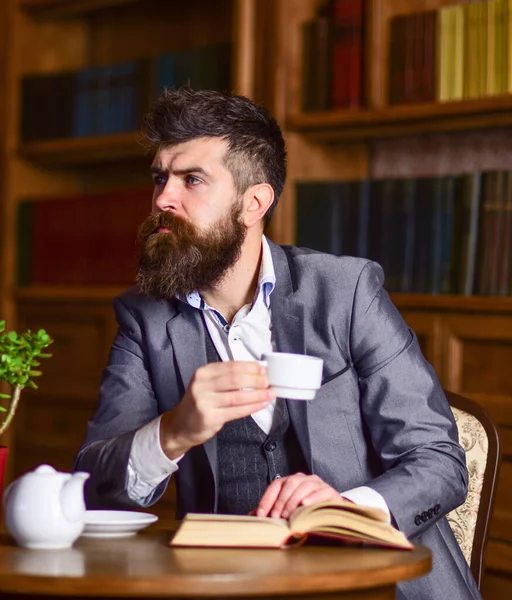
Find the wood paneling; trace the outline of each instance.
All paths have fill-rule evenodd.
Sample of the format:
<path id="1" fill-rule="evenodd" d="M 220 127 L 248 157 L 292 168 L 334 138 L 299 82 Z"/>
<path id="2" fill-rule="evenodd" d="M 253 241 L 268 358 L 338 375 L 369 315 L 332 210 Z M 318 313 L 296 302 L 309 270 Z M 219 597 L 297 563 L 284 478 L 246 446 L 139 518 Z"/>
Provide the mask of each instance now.
<path id="1" fill-rule="evenodd" d="M 424 311 L 417 311 L 409 309 L 402 309 L 401 314 L 408 325 L 412 328 L 416 335 L 422 351 L 425 357 L 432 365 L 439 375 L 442 368 L 442 360 L 439 347 L 439 319 L 437 315 Z"/>
<path id="2" fill-rule="evenodd" d="M 482 595 L 485 600 L 499 600 L 512 597 L 512 579 L 502 573 L 489 570 L 484 575 L 481 591 L 482 591 Z"/>
<path id="3" fill-rule="evenodd" d="M 15 439 L 12 457 L 13 477 L 41 463 L 48 463 L 60 469 L 69 470 L 78 451 L 85 438 L 86 423 L 94 413 L 102 372 L 107 360 L 109 349 L 115 334 L 116 326 L 110 300 L 101 303 L 95 302 L 57 301 L 41 303 L 33 299 L 20 303 L 18 309 L 18 323 L 20 331 L 46 329 L 55 341 L 48 350 L 52 355 L 52 359 L 43 359 L 41 367 L 43 374 L 38 381 L 39 390 L 25 389 L 15 421 Z"/>
<path id="4" fill-rule="evenodd" d="M 512 314 L 489 314 L 489 307 L 483 302 L 479 305 L 477 299 L 466 307 L 466 312 L 459 311 L 448 301 L 445 305 L 448 310 L 443 308 L 441 300 L 428 311 L 407 307 L 407 299 L 403 296 L 400 300 L 400 307 L 405 320 L 416 330 L 426 356 L 433 363 L 445 388 L 473 398 L 484 406 L 498 426 L 502 449 L 502 462 L 496 494 L 494 513 L 491 524 L 488 551 L 485 564 L 492 571 L 485 579 L 484 587 L 490 595 L 498 589 L 509 590 L 512 573 L 512 510 L 509 497 L 512 490 L 512 372 Z M 414 301 L 411 296 L 411 303 L 422 305 L 418 298 Z"/>

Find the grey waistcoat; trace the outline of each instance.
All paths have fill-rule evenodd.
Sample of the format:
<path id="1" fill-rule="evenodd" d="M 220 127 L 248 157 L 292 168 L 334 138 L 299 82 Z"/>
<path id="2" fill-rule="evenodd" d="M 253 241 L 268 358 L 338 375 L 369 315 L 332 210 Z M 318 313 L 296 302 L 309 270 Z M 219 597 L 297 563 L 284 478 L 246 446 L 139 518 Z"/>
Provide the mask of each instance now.
<path id="1" fill-rule="evenodd" d="M 251 416 L 226 423 L 217 435 L 218 477 L 218 512 L 228 514 L 247 514 L 256 507 L 265 490 L 271 481 L 300 471 L 305 473 L 306 465 L 293 428 L 290 422 L 286 401 L 282 399 L 277 399 L 276 411 L 282 411 L 282 417 L 277 427 L 273 427 L 269 435 L 262 431 Z M 206 332 L 205 338 L 208 363 L 218 361 L 219 356 L 205 326 Z"/>

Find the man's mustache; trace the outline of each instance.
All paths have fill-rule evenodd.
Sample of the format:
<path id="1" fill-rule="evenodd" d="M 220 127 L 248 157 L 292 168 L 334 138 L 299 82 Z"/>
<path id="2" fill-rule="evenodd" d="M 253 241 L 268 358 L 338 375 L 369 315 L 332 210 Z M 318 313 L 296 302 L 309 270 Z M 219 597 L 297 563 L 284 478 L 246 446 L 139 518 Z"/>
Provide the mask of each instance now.
<path id="1" fill-rule="evenodd" d="M 155 234 L 159 228 L 167 228 L 179 234 L 183 232 L 190 232 L 192 228 L 190 224 L 182 218 L 177 216 L 171 212 L 167 211 L 163 211 L 150 214 L 146 220 L 140 226 L 138 236 L 139 240 L 143 241 L 153 234 Z"/>

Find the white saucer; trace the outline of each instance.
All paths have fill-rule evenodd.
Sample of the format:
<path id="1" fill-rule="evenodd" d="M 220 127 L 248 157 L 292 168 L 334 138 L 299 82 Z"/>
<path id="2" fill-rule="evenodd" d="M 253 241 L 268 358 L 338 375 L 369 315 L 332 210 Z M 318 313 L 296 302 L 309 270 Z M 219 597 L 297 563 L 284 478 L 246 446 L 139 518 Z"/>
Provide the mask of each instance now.
<path id="1" fill-rule="evenodd" d="M 153 514 L 131 511 L 89 510 L 85 513 L 85 526 L 81 536 L 87 537 L 104 538 L 111 538 L 128 537 L 134 535 L 139 531 L 158 520 L 158 516 Z"/>

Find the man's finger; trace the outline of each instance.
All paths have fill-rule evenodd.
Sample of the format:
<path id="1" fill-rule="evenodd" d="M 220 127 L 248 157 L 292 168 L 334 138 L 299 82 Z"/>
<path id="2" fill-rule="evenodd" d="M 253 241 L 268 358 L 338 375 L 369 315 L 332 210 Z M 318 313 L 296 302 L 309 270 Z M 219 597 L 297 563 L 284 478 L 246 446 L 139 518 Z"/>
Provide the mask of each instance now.
<path id="1" fill-rule="evenodd" d="M 252 414 L 259 411 L 268 406 L 269 401 L 264 402 L 254 402 L 246 404 L 233 407 L 220 409 L 219 416 L 224 423 L 238 419 L 243 418 Z"/>
<path id="2" fill-rule="evenodd" d="M 300 473 L 286 478 L 285 483 L 282 487 L 279 496 L 276 500 L 270 512 L 270 516 L 277 518 L 287 518 L 290 513 L 284 514 L 283 511 L 284 508 L 300 486 L 304 484 L 305 478 L 304 474 Z"/>
<path id="3" fill-rule="evenodd" d="M 288 498 L 281 498 L 284 502 L 279 505 L 280 498 L 276 504 L 276 509 L 280 510 L 281 516 L 284 518 L 288 518 L 298 506 L 302 504 L 303 499 L 315 493 L 319 488 L 319 486 L 325 487 L 325 485 L 308 478 L 300 481 L 298 485 L 293 492 Z"/>
<path id="4" fill-rule="evenodd" d="M 256 361 L 219 361 L 215 362 L 209 363 L 197 369 L 194 376 L 198 380 L 202 381 L 217 378 L 229 373 L 250 374 L 263 374 L 266 372 L 265 368 Z"/>
<path id="5" fill-rule="evenodd" d="M 285 478 L 282 479 L 274 480 L 268 487 L 261 498 L 258 506 L 256 510 L 256 515 L 260 517 L 264 517 L 268 515 L 280 493 L 281 489 L 287 479 Z"/>
<path id="6" fill-rule="evenodd" d="M 217 392 L 232 391 L 241 390 L 264 389 L 268 388 L 268 381 L 265 374 L 257 373 L 246 373 L 230 372 L 222 374 L 222 375 L 211 380 L 210 385 L 212 391 Z"/>
<path id="7" fill-rule="evenodd" d="M 234 409 L 252 404 L 267 403 L 275 399 L 275 392 L 269 388 L 256 390 L 241 390 L 224 392 L 215 394 L 215 407 L 221 410 L 230 409 Z"/>

